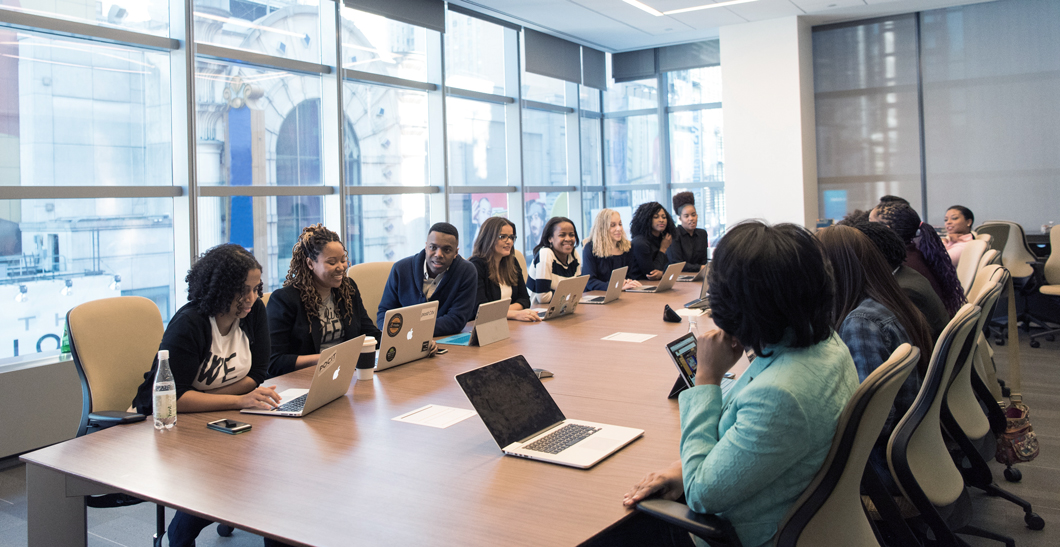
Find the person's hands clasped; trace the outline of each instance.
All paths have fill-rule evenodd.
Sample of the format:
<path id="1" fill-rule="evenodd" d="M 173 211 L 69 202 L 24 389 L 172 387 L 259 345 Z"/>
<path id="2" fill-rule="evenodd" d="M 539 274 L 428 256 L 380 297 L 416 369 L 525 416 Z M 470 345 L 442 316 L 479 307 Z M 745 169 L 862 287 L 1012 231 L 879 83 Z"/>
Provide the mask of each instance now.
<path id="1" fill-rule="evenodd" d="M 697 356 L 696 385 L 720 385 L 725 373 L 735 365 L 743 354 L 744 348 L 737 339 L 719 329 L 714 329 L 697 338 Z"/>
<path id="2" fill-rule="evenodd" d="M 662 239 L 660 245 L 660 252 L 665 253 L 672 242 L 672 234 L 666 233 Z"/>
<path id="3" fill-rule="evenodd" d="M 278 404 L 281 398 L 275 390 L 276 386 L 258 386 L 257 388 L 239 397 L 240 408 L 265 409 L 275 408 Z"/>
<path id="4" fill-rule="evenodd" d="M 624 283 L 623 290 L 628 290 L 634 288 L 640 287 L 643 285 L 639 281 L 631 279 L 625 279 Z"/>
<path id="5" fill-rule="evenodd" d="M 526 322 L 533 322 L 531 323 L 541 322 L 541 319 L 537 312 L 530 309 L 525 309 L 521 310 L 517 310 L 509 311 L 507 315 L 509 319 Z"/>
<path id="6" fill-rule="evenodd" d="M 662 470 L 650 473 L 628 491 L 623 497 L 623 505 L 630 507 L 643 500 L 652 497 L 659 497 L 663 499 L 676 500 L 680 498 L 683 493 L 683 483 L 681 466 L 679 461 L 670 467 Z"/>

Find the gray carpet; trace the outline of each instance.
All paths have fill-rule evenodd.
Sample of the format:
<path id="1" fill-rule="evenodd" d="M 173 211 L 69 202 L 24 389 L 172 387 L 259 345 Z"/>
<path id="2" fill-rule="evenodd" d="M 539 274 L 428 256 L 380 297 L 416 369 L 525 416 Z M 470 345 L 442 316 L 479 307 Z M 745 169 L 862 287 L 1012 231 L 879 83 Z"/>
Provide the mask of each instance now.
<path id="1" fill-rule="evenodd" d="M 1029 501 L 1047 524 L 1043 531 L 1031 531 L 1024 524 L 1022 510 L 1014 504 L 973 491 L 972 498 L 976 514 L 976 524 L 984 528 L 1014 537 L 1020 547 L 1049 547 L 1060 545 L 1060 471 L 1060 342 L 1042 341 L 1042 348 L 1031 349 L 1025 336 L 1021 341 L 1023 398 L 1032 411 L 1031 418 L 1041 446 L 1041 455 L 1034 462 L 1018 465 L 1024 477 L 1020 483 L 1009 483 L 1002 478 L 1003 466 L 994 463 L 995 477 L 1003 488 Z M 93 547 L 136 546 L 149 545 L 154 529 L 154 504 L 141 505 L 119 509 L 88 509 L 88 546 Z M 21 547 L 26 545 L 26 499 L 24 466 L 12 458 L 0 464 L 10 466 L 0 472 L 0 547 Z M 261 539 L 238 530 L 229 538 L 218 537 L 212 526 L 202 533 L 197 544 L 201 546 L 261 546 Z M 1000 378 L 1007 378 L 1007 346 L 995 347 Z M 1000 545 L 996 542 L 964 536 L 972 547 Z"/>

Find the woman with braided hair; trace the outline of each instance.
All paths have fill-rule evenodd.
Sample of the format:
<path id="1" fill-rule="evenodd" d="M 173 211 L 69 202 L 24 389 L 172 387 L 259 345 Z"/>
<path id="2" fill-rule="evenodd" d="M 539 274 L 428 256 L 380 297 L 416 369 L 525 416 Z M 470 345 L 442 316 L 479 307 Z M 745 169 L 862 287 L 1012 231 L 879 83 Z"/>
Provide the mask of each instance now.
<path id="1" fill-rule="evenodd" d="M 905 264 L 926 277 L 952 317 L 966 300 L 954 266 L 942 242 L 931 225 L 922 222 L 917 212 L 907 203 L 893 201 L 880 203 L 870 213 L 870 221 L 883 223 L 892 229 L 901 239 L 906 246 L 907 253 Z"/>
<path id="2" fill-rule="evenodd" d="M 289 269 L 282 288 L 274 291 L 270 297 L 267 307 L 272 346 L 269 370 L 270 376 L 277 376 L 315 364 L 322 350 L 362 335 L 373 336 L 378 342 L 381 333 L 365 309 L 355 282 L 345 274 L 348 266 L 346 251 L 338 235 L 320 224 L 305 228 L 293 248 Z"/>

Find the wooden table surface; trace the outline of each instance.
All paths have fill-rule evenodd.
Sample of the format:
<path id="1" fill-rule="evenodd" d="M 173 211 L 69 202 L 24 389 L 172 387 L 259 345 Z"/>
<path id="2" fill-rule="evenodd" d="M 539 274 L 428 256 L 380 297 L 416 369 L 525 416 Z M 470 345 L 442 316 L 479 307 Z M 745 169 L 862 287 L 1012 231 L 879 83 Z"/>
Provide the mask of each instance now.
<path id="1" fill-rule="evenodd" d="M 668 465 L 678 458 L 679 428 L 677 401 L 665 398 L 678 375 L 663 346 L 688 331 L 687 319 L 678 324 L 661 321 L 664 303 L 676 309 L 698 295 L 699 283 L 678 283 L 674 290 L 660 294 L 627 294 L 607 305 L 580 305 L 574 315 L 536 324 L 510 322 L 511 338 L 483 348 L 448 346 L 450 353 L 377 373 L 373 382 L 355 381 L 348 394 L 301 419 L 239 414 L 233 411 L 180 415 L 175 430 L 156 433 L 150 421 L 113 428 L 22 456 L 25 461 L 253 532 L 296 544 L 319 545 L 379 544 L 472 545 L 503 544 L 576 545 L 628 515 L 621 503 L 622 494 L 646 473 Z M 455 374 L 518 354 L 524 354 L 532 366 L 551 370 L 555 376 L 543 381 L 567 417 L 645 429 L 644 436 L 587 471 L 503 455 L 477 415 L 445 429 L 395 422 L 393 417 L 428 404 L 472 408 L 454 379 Z M 250 422 L 254 430 L 236 437 L 206 429 L 206 422 L 224 417 Z M 281 389 L 309 386 L 309 368 L 268 382 Z M 657 335 L 644 343 L 611 342 L 600 339 L 619 331 Z M 706 317 L 700 317 L 699 330 L 713 326 Z"/>

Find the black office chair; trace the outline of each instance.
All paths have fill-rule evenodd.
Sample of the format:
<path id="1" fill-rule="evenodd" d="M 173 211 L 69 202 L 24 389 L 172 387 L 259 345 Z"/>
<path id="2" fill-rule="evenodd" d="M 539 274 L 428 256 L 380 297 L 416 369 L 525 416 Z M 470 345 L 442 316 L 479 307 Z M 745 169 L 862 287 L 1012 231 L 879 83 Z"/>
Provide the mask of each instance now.
<path id="1" fill-rule="evenodd" d="M 774 543 L 779 547 L 879 546 L 884 544 L 872 522 L 868 519 L 861 504 L 860 486 L 869 456 L 892 408 L 897 393 L 919 359 L 920 350 L 908 344 L 902 344 L 887 360 L 863 381 L 841 413 L 830 450 L 821 468 L 781 523 Z M 689 531 L 711 545 L 732 547 L 741 545 L 730 524 L 717 516 L 693 513 L 685 504 L 666 500 L 650 499 L 637 504 L 639 510 Z"/>
<path id="2" fill-rule="evenodd" d="M 1043 285 L 1039 287 L 1039 292 L 1046 297 L 1054 300 L 1060 296 L 1060 252 L 1052 252 L 1046 262 L 1043 270 L 1045 281 Z M 1056 333 L 1060 332 L 1060 329 L 1051 329 L 1043 332 L 1035 333 L 1030 336 L 1030 347 L 1035 348 L 1040 347 L 1040 343 L 1037 339 L 1044 336 L 1048 341 L 1054 341 Z M 1060 250 L 1060 225 L 1053 227 L 1050 231 L 1050 238 L 1051 248 L 1055 250 Z"/>
<path id="3" fill-rule="evenodd" d="M 144 297 L 127 296 L 91 301 L 71 309 L 67 314 L 67 325 L 73 360 L 82 385 L 83 401 L 82 415 L 77 437 L 120 424 L 143 421 L 145 417 L 135 413 L 126 412 L 157 351 L 164 332 L 161 315 L 154 302 Z M 86 496 L 86 506 L 97 508 L 109 508 L 139 504 L 143 500 L 124 494 L 109 494 L 100 496 Z M 158 504 L 156 512 L 156 531 L 154 545 L 160 547 L 165 531 L 164 507 Z"/>

